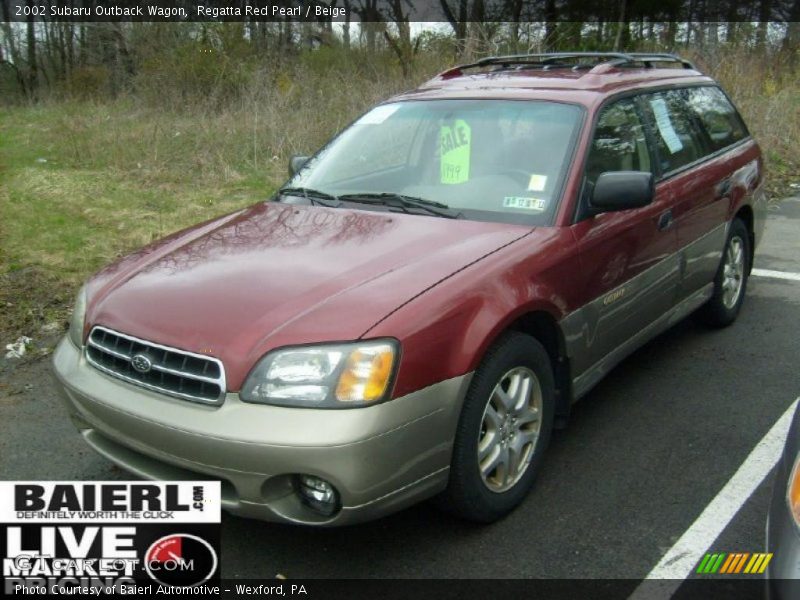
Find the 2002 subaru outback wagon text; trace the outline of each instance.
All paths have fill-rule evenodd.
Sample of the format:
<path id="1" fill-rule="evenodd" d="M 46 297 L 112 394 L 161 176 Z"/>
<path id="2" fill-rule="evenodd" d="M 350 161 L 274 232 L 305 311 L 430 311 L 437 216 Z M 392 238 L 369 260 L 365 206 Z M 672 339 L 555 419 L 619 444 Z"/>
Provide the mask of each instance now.
<path id="1" fill-rule="evenodd" d="M 492 58 L 454 68 L 366 113 L 310 159 L 294 157 L 290 182 L 268 201 L 172 235 L 101 270 L 80 292 L 69 332 L 53 356 L 56 377 L 74 421 L 88 445 L 132 473 L 152 479 L 220 478 L 226 510 L 267 520 L 337 526 L 377 517 L 433 495 L 464 518 L 490 523 L 520 504 L 538 472 L 554 424 L 565 422 L 571 404 L 637 347 L 696 309 L 710 324 L 728 326 L 739 313 L 765 214 L 761 152 L 725 93 L 687 62 L 670 55 L 572 53 Z"/>

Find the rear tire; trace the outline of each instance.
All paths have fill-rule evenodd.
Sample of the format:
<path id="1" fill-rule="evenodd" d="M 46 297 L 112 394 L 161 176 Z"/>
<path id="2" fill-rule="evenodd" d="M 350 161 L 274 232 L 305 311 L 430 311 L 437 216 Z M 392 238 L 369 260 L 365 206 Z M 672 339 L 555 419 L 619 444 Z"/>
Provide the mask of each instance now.
<path id="1" fill-rule="evenodd" d="M 700 320 L 710 326 L 719 328 L 728 326 L 736 320 L 744 300 L 750 268 L 750 237 L 746 226 L 742 220 L 737 218 L 732 222 L 719 268 L 714 280 L 714 288 L 712 298 L 697 312 Z"/>
<path id="2" fill-rule="evenodd" d="M 543 455 L 549 442 L 554 417 L 555 389 L 552 365 L 547 351 L 536 339 L 514 331 L 505 335 L 493 345 L 476 371 L 466 396 L 455 436 L 448 486 L 439 502 L 461 518 L 484 523 L 496 521 L 512 511 L 527 495 L 539 470 Z"/>

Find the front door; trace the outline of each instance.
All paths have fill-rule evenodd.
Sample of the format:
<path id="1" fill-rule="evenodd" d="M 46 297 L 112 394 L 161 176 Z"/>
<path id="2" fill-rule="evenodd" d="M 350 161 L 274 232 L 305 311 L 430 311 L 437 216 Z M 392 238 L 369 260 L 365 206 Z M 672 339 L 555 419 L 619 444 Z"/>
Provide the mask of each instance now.
<path id="1" fill-rule="evenodd" d="M 581 381 L 587 388 L 600 378 L 616 361 L 602 360 L 616 355 L 625 355 L 629 342 L 646 337 L 646 328 L 671 308 L 674 302 L 679 276 L 679 263 L 677 255 L 677 233 L 672 221 L 673 195 L 669 186 L 657 185 L 654 201 L 646 207 L 602 214 L 580 220 L 571 227 L 580 252 L 582 271 L 582 307 L 567 317 L 567 327 L 575 337 L 571 348 L 572 371 L 576 381 L 576 395 L 582 394 Z M 603 108 L 598 118 L 586 166 L 583 202 L 588 202 L 593 185 L 601 173 L 611 171 L 652 171 L 652 158 L 639 109 L 634 99 L 626 97 Z"/>

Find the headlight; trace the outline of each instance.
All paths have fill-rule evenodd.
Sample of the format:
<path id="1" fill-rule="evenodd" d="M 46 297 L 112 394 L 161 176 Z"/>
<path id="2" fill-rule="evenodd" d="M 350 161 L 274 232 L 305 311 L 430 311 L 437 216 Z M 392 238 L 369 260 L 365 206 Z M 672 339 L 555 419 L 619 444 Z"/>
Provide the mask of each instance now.
<path id="1" fill-rule="evenodd" d="M 790 511 L 796 525 L 800 528 L 800 455 L 798 455 L 787 486 L 787 499 Z"/>
<path id="2" fill-rule="evenodd" d="M 69 332 L 68 334 L 71 340 L 78 348 L 82 347 L 86 307 L 86 288 L 84 285 L 80 290 L 76 298 L 73 312 L 70 321 Z"/>
<path id="3" fill-rule="evenodd" d="M 265 356 L 251 372 L 241 390 L 240 397 L 243 401 L 296 407 L 341 408 L 369 405 L 385 399 L 389 392 L 397 362 L 398 344 L 393 340 L 375 340 L 375 341 L 288 348 L 274 351 Z"/>

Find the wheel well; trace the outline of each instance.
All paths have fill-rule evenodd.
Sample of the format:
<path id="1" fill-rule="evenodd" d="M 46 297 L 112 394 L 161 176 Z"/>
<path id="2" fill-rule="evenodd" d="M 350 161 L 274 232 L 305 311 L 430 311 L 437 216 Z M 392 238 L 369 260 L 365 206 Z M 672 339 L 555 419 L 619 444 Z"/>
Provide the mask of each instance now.
<path id="1" fill-rule="evenodd" d="M 754 234 L 754 216 L 752 208 L 748 205 L 744 205 L 739 209 L 734 218 L 737 218 L 743 221 L 747 229 L 749 238 L 749 269 L 752 269 L 754 256 L 755 239 Z"/>
<path id="2" fill-rule="evenodd" d="M 532 336 L 543 345 L 547 352 L 553 365 L 556 388 L 556 396 L 555 425 L 558 429 L 565 425 L 570 410 L 572 395 L 570 368 L 562 333 L 554 317 L 546 312 L 538 311 L 525 314 L 512 323 L 508 329 Z"/>

